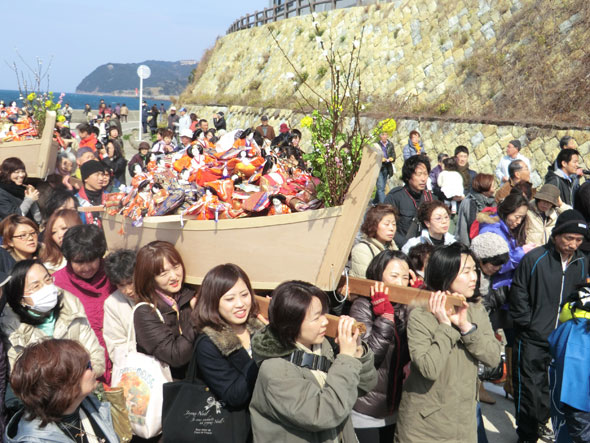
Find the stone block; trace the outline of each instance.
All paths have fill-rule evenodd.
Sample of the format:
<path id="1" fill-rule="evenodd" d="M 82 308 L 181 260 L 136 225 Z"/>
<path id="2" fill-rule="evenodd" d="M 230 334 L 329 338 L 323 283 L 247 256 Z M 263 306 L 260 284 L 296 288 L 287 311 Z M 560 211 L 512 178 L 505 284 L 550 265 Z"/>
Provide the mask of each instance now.
<path id="1" fill-rule="evenodd" d="M 492 134 L 485 138 L 484 143 L 483 141 L 484 146 L 488 147 L 498 142 L 498 137 L 496 133 L 492 133 Z"/>
<path id="2" fill-rule="evenodd" d="M 485 124 L 487 125 L 482 125 L 481 130 L 481 131 L 486 138 L 492 135 L 492 134 L 496 134 L 497 126 L 493 125 L 491 125 Z"/>
<path id="3" fill-rule="evenodd" d="M 473 152 L 475 153 L 476 158 L 478 161 L 482 159 L 487 153 L 487 147 L 482 144 L 479 145 L 479 146 L 475 148 Z"/>
<path id="4" fill-rule="evenodd" d="M 480 31 L 486 39 L 487 40 L 489 40 L 495 37 L 495 32 L 493 28 L 494 22 L 490 20 L 490 21 L 486 22 L 480 29 Z"/>
<path id="5" fill-rule="evenodd" d="M 578 150 L 581 154 L 584 158 L 585 157 L 589 154 L 590 154 L 590 141 L 587 141 L 583 143 L 578 145 Z M 587 160 L 583 162 L 589 166 L 590 166 L 590 162 L 587 161 Z"/>
<path id="6" fill-rule="evenodd" d="M 473 135 L 470 139 L 470 143 L 473 148 L 474 146 L 474 148 L 478 146 L 483 142 L 485 138 L 481 131 L 479 131 Z"/>

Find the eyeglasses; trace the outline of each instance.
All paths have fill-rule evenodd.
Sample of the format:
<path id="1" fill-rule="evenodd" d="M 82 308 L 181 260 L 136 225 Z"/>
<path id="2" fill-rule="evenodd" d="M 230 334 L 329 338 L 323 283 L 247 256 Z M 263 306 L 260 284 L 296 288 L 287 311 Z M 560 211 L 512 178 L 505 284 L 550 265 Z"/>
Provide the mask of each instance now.
<path id="1" fill-rule="evenodd" d="M 450 219 L 450 217 L 448 216 L 440 216 L 430 219 L 433 221 L 439 223 L 445 221 L 449 221 Z"/>
<path id="2" fill-rule="evenodd" d="M 87 370 L 91 370 L 93 369 L 92 366 L 91 361 L 89 360 L 86 367 Z"/>
<path id="3" fill-rule="evenodd" d="M 37 238 L 39 232 L 33 231 L 32 232 L 20 234 L 21 235 L 13 235 L 12 239 L 27 240 Z"/>
<path id="4" fill-rule="evenodd" d="M 41 281 L 37 281 L 33 282 L 30 286 L 25 289 L 24 294 L 25 295 L 29 295 L 39 290 L 44 286 L 53 284 L 54 282 L 54 278 L 49 274 L 47 274 L 43 279 L 41 284 Z"/>

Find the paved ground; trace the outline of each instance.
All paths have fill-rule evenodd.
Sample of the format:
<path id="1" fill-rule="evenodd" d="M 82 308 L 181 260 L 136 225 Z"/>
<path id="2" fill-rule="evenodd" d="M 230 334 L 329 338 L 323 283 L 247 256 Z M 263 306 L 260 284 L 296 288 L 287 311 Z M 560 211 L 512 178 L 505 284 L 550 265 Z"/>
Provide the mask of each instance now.
<path id="1" fill-rule="evenodd" d="M 496 400 L 496 404 L 492 405 L 481 403 L 482 411 L 484 418 L 484 422 L 489 443 L 515 443 L 518 439 L 515 431 L 514 408 L 514 402 L 510 399 L 505 399 L 503 389 L 501 385 L 496 385 L 485 382 L 486 390 L 492 394 Z"/>

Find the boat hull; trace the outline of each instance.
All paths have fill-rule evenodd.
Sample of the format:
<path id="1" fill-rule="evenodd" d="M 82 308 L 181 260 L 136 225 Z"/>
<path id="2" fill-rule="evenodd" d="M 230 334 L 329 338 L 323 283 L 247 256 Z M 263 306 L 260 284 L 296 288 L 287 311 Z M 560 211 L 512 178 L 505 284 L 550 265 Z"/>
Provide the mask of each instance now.
<path id="1" fill-rule="evenodd" d="M 216 265 L 229 262 L 237 264 L 246 271 L 255 289 L 272 289 L 285 280 L 298 279 L 313 283 L 325 290 L 332 290 L 336 288 L 373 190 L 379 170 L 380 154 L 371 148 L 365 148 L 362 163 L 342 206 L 282 215 L 213 221 L 192 220 L 182 221 L 180 216 L 148 217 L 140 228 L 132 226 L 131 220 L 119 215 L 102 217 L 109 250 L 123 248 L 136 249 L 154 240 L 163 240 L 174 244 L 183 258 L 186 270 L 186 282 L 200 284 L 208 271 Z"/>

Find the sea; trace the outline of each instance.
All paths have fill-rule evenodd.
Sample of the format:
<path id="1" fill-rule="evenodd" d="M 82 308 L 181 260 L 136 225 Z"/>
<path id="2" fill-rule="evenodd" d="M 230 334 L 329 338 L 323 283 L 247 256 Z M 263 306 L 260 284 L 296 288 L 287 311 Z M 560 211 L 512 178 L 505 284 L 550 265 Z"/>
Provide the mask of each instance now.
<path id="1" fill-rule="evenodd" d="M 86 94 L 70 93 L 66 92 L 61 104 L 68 103 L 74 109 L 84 109 L 85 104 L 90 104 L 92 110 L 97 110 L 101 99 L 104 99 L 105 103 L 113 107 L 117 104 L 121 104 L 125 103 L 130 110 L 139 110 L 139 96 L 135 97 L 124 96 L 117 96 L 102 94 L 97 95 L 91 94 Z M 0 100 L 4 100 L 7 105 L 12 101 L 16 101 L 19 107 L 22 106 L 21 94 L 16 90 L 4 90 L 0 89 Z M 144 97 L 150 107 L 155 104 L 159 107 L 162 102 L 167 109 L 172 103 L 168 100 L 158 100 Z M 54 95 L 54 100 L 58 100 L 62 91 L 53 91 Z"/>

